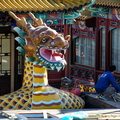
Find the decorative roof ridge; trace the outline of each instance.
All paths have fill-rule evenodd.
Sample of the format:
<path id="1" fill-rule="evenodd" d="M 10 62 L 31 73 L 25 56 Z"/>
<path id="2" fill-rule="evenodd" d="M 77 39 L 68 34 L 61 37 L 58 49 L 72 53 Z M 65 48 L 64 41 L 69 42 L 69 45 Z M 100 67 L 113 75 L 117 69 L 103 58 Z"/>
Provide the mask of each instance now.
<path id="1" fill-rule="evenodd" d="M 3 12 L 9 11 L 18 12 L 27 12 L 29 11 L 36 12 L 40 11 L 39 12 L 57 11 L 61 11 L 68 10 L 66 11 L 72 10 L 70 9 L 76 10 L 77 7 L 78 10 L 81 9 L 81 5 L 83 7 L 88 5 L 92 3 L 95 0 L 76 0 L 78 1 L 74 0 L 21 0 L 23 1 L 19 0 L 1 0 L 0 3 L 0 11 Z"/>
<path id="2" fill-rule="evenodd" d="M 110 6 L 113 7 L 120 7 L 120 3 L 113 2 L 105 1 L 96 1 L 95 5 Z"/>

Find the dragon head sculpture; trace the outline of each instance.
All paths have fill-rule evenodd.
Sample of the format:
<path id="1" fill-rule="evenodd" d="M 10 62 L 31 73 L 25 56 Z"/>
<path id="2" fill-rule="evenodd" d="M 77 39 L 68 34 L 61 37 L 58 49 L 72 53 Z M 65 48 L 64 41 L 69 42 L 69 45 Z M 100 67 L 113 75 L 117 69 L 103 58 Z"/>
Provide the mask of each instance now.
<path id="1" fill-rule="evenodd" d="M 16 23 L 22 27 L 22 29 L 18 27 L 15 27 L 14 30 L 18 33 L 20 37 L 16 37 L 15 39 L 20 43 L 22 47 L 18 47 L 17 49 L 23 53 L 24 54 L 25 54 L 27 60 L 30 61 L 34 62 L 35 65 L 39 64 L 51 70 L 56 70 L 58 71 L 65 67 L 66 63 L 64 56 L 66 53 L 66 51 L 69 46 L 70 35 L 67 35 L 64 39 L 64 36 L 53 29 L 52 29 L 44 23 L 42 19 L 40 18 L 37 19 L 31 12 L 28 14 L 31 18 L 33 20 L 33 24 L 28 23 L 24 17 L 20 19 L 20 18 L 16 16 L 13 12 L 10 11 L 9 14 L 14 20 L 15 18 Z"/>

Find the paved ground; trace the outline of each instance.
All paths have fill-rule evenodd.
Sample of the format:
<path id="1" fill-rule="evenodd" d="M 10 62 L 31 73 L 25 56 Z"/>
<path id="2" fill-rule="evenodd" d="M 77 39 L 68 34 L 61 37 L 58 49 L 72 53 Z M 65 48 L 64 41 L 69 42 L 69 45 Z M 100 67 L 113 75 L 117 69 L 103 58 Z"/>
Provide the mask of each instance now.
<path id="1" fill-rule="evenodd" d="M 0 114 L 0 120 L 10 120 L 6 117 L 2 116 L 1 112 Z"/>
<path id="2" fill-rule="evenodd" d="M 83 112 L 84 113 L 88 114 L 88 117 L 83 120 L 120 120 L 120 109 L 62 109 L 64 110 L 60 109 L 44 109 L 42 110 L 11 110 L 3 111 L 1 112 L 8 114 L 6 115 L 14 116 L 11 118 L 14 118 L 16 112 L 17 113 L 30 113 L 28 114 L 35 113 L 33 114 L 40 113 L 45 113 L 43 112 L 50 113 L 52 115 L 57 116 L 59 118 L 67 116 L 74 115 L 77 113 L 81 114 L 81 112 L 83 116 Z M 10 119 L 3 117 L 0 114 L 0 120 L 10 120 Z M 50 120 L 54 120 L 56 119 L 52 119 Z M 13 119 L 14 120 L 17 118 Z"/>

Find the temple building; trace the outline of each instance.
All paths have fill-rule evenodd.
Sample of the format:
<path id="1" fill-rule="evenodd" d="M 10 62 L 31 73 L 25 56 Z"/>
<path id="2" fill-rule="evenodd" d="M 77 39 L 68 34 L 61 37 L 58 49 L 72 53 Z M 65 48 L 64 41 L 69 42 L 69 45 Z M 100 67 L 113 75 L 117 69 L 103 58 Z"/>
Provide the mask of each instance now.
<path id="1" fill-rule="evenodd" d="M 49 71 L 48 78 L 49 76 L 49 83 L 60 88 L 61 78 L 65 76 L 73 80 L 77 80 L 80 87 L 89 91 L 93 89 L 94 85 L 98 79 L 99 75 L 106 71 L 109 65 L 113 64 L 116 65 L 117 69 L 115 73 L 115 76 L 119 83 L 120 74 L 119 76 L 120 70 L 120 64 L 119 66 L 120 54 L 119 56 L 120 50 L 119 46 L 120 44 L 119 35 L 120 27 L 120 1 L 118 0 L 75 0 L 13 0 L 1 0 L 0 3 L 0 95 L 2 95 L 16 90 L 21 87 L 23 74 L 24 62 L 23 56 L 15 48 L 20 45 L 14 39 L 18 34 L 12 29 L 16 26 L 16 22 L 9 16 L 8 12 L 11 11 L 15 13 L 19 18 L 25 17 L 28 22 L 32 22 L 30 18 L 27 13 L 31 12 L 38 18 L 42 18 L 45 23 L 60 33 L 64 35 L 70 34 L 71 36 L 70 46 L 65 57 L 66 57 L 67 65 L 64 70 L 59 72 L 55 71 Z"/>

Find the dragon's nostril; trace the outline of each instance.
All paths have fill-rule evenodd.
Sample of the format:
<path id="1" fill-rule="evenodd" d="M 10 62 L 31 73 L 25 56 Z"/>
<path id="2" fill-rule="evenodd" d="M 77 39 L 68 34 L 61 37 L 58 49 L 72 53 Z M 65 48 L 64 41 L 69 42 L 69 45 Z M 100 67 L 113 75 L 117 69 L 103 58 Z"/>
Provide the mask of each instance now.
<path id="1" fill-rule="evenodd" d="M 64 45 L 66 45 L 64 46 L 68 45 L 68 41 L 65 41 Z"/>
<path id="2" fill-rule="evenodd" d="M 56 44 L 53 42 L 51 42 L 51 45 L 54 46 Z"/>

